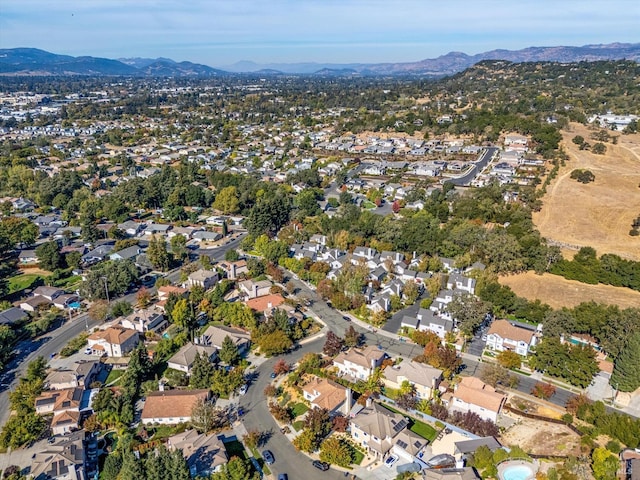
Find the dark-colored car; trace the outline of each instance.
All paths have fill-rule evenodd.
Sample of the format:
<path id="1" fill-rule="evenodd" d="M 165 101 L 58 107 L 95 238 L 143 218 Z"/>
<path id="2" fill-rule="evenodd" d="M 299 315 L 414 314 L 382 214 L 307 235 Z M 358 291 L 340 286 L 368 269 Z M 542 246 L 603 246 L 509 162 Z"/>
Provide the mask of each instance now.
<path id="1" fill-rule="evenodd" d="M 352 321 L 351 320 L 351 318 L 347 316 L 343 316 L 343 319 L 348 322 Z"/>
<path id="2" fill-rule="evenodd" d="M 277 377 L 277 374 L 274 372 L 272 372 L 270 376 L 273 380 L 274 379 Z"/>
<path id="3" fill-rule="evenodd" d="M 312 463 L 312 465 L 322 471 L 327 471 L 330 467 L 328 463 L 318 460 L 314 460 Z"/>
<path id="4" fill-rule="evenodd" d="M 262 456 L 266 464 L 269 465 L 273 464 L 275 461 L 275 459 L 271 451 L 267 450 L 265 450 L 262 452 Z"/>
<path id="5" fill-rule="evenodd" d="M 285 473 L 281 474 L 278 475 L 278 480 L 288 480 L 288 475 Z"/>

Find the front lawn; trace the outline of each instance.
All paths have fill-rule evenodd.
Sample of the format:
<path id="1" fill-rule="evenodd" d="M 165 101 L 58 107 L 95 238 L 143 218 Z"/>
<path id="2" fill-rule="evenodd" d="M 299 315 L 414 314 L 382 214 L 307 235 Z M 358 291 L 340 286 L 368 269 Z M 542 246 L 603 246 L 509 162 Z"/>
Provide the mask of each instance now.
<path id="1" fill-rule="evenodd" d="M 295 431 L 297 432 L 301 431 L 304 427 L 304 421 L 300 420 L 299 421 L 295 421 L 292 425 Z"/>
<path id="2" fill-rule="evenodd" d="M 360 451 L 356 449 L 354 455 L 354 459 L 353 464 L 358 465 L 360 465 L 364 458 L 365 458 L 365 454 Z"/>
<path id="3" fill-rule="evenodd" d="M 304 403 L 295 403 L 291 408 L 291 412 L 294 418 L 296 418 L 306 413 L 309 409 Z"/>

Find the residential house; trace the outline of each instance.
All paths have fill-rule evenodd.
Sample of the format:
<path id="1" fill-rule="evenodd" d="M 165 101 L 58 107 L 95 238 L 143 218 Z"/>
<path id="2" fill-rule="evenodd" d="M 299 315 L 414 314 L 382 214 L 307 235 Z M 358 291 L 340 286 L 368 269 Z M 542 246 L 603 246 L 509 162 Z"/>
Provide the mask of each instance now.
<path id="1" fill-rule="evenodd" d="M 269 294 L 272 284 L 270 281 L 266 280 L 255 281 L 250 279 L 239 283 L 239 288 L 240 292 L 244 295 L 245 299 L 252 299 L 267 295 Z"/>
<path id="2" fill-rule="evenodd" d="M 14 307 L 10 308 L 0 312 L 0 325 L 13 325 L 19 322 L 28 318 L 28 314 L 20 308 Z"/>
<path id="3" fill-rule="evenodd" d="M 189 290 L 181 287 L 170 285 L 166 285 L 158 288 L 157 292 L 158 300 L 161 302 L 167 300 L 171 294 L 173 294 L 183 298 L 187 298 L 189 294 Z"/>
<path id="4" fill-rule="evenodd" d="M 113 249 L 113 244 L 105 244 L 99 246 L 88 252 L 82 256 L 82 262 L 86 265 L 91 265 L 97 263 L 101 261 L 110 254 Z"/>
<path id="5" fill-rule="evenodd" d="M 352 402 L 352 397 L 351 390 L 332 381 L 315 376 L 306 384 L 302 388 L 304 398 L 309 401 L 312 408 L 319 408 L 328 410 L 331 414 L 340 412 L 347 416 L 351 410 Z"/>
<path id="6" fill-rule="evenodd" d="M 464 458 L 464 457 L 474 453 L 479 448 L 483 446 L 487 447 L 492 453 L 503 447 L 495 437 L 483 437 L 469 440 L 459 441 L 454 443 L 455 448 L 454 455 L 458 458 Z"/>
<path id="7" fill-rule="evenodd" d="M 192 239 L 198 242 L 214 242 L 222 238 L 222 234 L 214 232 L 200 230 L 196 231 L 192 234 Z"/>
<path id="8" fill-rule="evenodd" d="M 283 304 L 285 299 L 279 294 L 269 294 L 267 295 L 258 297 L 247 300 L 246 303 L 251 309 L 259 313 L 266 313 L 271 311 L 272 309 L 280 307 Z"/>
<path id="9" fill-rule="evenodd" d="M 487 338 L 486 347 L 493 350 L 498 351 L 511 350 L 523 356 L 527 356 L 530 348 L 536 345 L 537 339 L 536 332 L 513 324 L 506 320 L 495 320 L 491 325 L 487 333 Z"/>
<path id="10" fill-rule="evenodd" d="M 52 303 L 43 296 L 37 295 L 38 296 L 33 296 L 20 303 L 19 308 L 27 312 L 35 312 L 39 308 L 46 305 L 50 305 Z"/>
<path id="11" fill-rule="evenodd" d="M 121 320 L 120 323 L 124 328 L 138 331 L 140 333 L 150 332 L 159 333 L 163 331 L 168 327 L 169 323 L 164 314 L 161 310 L 153 306 L 152 308 L 142 309 L 136 311 L 130 314 Z"/>
<path id="12" fill-rule="evenodd" d="M 350 377 L 357 380 L 367 380 L 376 368 L 381 366 L 382 362 L 386 358 L 386 354 L 381 350 L 373 346 L 369 346 L 363 349 L 353 348 L 346 352 L 342 352 L 338 354 L 333 361 L 333 366 L 338 368 L 339 374 Z"/>
<path id="13" fill-rule="evenodd" d="M 210 389 L 197 389 L 195 390 L 178 390 L 160 391 L 152 392 L 147 395 L 141 416 L 141 422 L 144 424 L 175 424 L 189 422 L 191 419 L 193 408 L 200 402 L 209 400 L 210 396 Z"/>
<path id="14" fill-rule="evenodd" d="M 139 342 L 139 334 L 137 330 L 117 326 L 113 326 L 104 330 L 100 330 L 95 332 L 88 337 L 88 345 L 94 355 L 106 355 L 109 357 L 121 357 L 135 348 Z"/>
<path id="15" fill-rule="evenodd" d="M 375 249 L 368 247 L 356 247 L 353 252 L 353 256 L 358 257 L 364 258 L 368 260 L 372 260 L 377 254 L 377 252 Z"/>
<path id="16" fill-rule="evenodd" d="M 454 330 L 454 322 L 449 318 L 437 315 L 433 310 L 421 308 L 416 316 L 419 321 L 418 330 L 423 331 L 430 331 L 438 335 L 442 339 L 444 339 L 446 334 Z"/>
<path id="17" fill-rule="evenodd" d="M 396 365 L 391 365 L 386 367 L 383 372 L 383 382 L 386 387 L 398 390 L 402 387 L 403 382 L 407 381 L 415 386 L 416 396 L 420 399 L 429 399 L 433 397 L 433 392 L 437 390 L 443 378 L 443 371 L 423 363 L 416 362 L 412 360 L 406 360 Z"/>
<path id="18" fill-rule="evenodd" d="M 195 430 L 187 430 L 167 438 L 167 447 L 170 451 L 177 450 L 181 450 L 186 460 L 192 477 L 205 478 L 221 470 L 222 466 L 228 462 L 228 458 L 225 447 L 220 437 L 215 434 L 208 435 L 200 434 Z"/>
<path id="19" fill-rule="evenodd" d="M 172 227 L 172 225 L 166 224 L 159 224 L 151 223 L 146 226 L 144 233 L 145 236 L 151 236 L 158 235 L 164 237 Z"/>
<path id="20" fill-rule="evenodd" d="M 224 326 L 209 326 L 205 331 L 202 336 L 196 338 L 196 343 L 203 345 L 207 345 L 212 346 L 218 349 L 221 349 L 225 338 L 229 336 L 239 350 L 240 354 L 242 354 L 248 351 L 251 343 L 251 335 L 241 330 L 236 329 Z"/>
<path id="21" fill-rule="evenodd" d="M 81 412 L 87 409 L 88 401 L 83 402 L 83 394 L 84 390 L 81 388 L 67 388 L 69 389 L 44 391 L 41 395 L 36 398 L 35 403 L 36 413 L 41 414 L 54 413 L 51 423 L 51 428 L 54 435 L 69 433 L 79 428 L 79 423 Z"/>
<path id="22" fill-rule="evenodd" d="M 64 310 L 69 308 L 73 304 L 79 302 L 80 298 L 74 294 L 64 294 L 56 297 L 53 301 L 53 305 L 57 308 Z"/>
<path id="23" fill-rule="evenodd" d="M 448 289 L 455 289 L 462 290 L 468 293 L 473 294 L 475 293 L 476 280 L 472 278 L 456 273 L 451 273 L 448 277 L 446 287 Z"/>
<path id="24" fill-rule="evenodd" d="M 85 480 L 87 477 L 85 470 L 85 431 L 81 430 L 57 439 L 54 444 L 48 445 L 38 452 L 32 457 L 31 466 L 29 476 L 35 480 Z"/>
<path id="25" fill-rule="evenodd" d="M 39 295 L 50 301 L 52 301 L 59 296 L 65 294 L 64 290 L 55 287 L 45 286 L 39 286 L 33 291 L 33 295 L 35 296 Z"/>
<path id="26" fill-rule="evenodd" d="M 21 250 L 18 257 L 21 265 L 37 264 L 38 262 L 38 258 L 36 253 L 35 250 L 32 250 L 29 249 L 25 250 Z"/>
<path id="27" fill-rule="evenodd" d="M 127 221 L 119 224 L 118 223 L 117 228 L 125 233 L 128 237 L 134 237 L 138 235 L 143 231 L 146 226 L 144 223 L 141 223 L 130 220 Z"/>
<path id="28" fill-rule="evenodd" d="M 49 390 L 60 390 L 74 388 L 88 389 L 91 384 L 95 381 L 101 369 L 101 363 L 94 360 L 82 360 L 74 363 L 70 369 L 53 370 L 47 376 L 45 380 L 45 384 Z"/>
<path id="29" fill-rule="evenodd" d="M 464 412 L 474 412 L 483 419 L 496 422 L 501 411 L 507 399 L 506 395 L 500 394 L 491 386 L 474 377 L 463 377 L 452 394 L 449 406 L 452 409 Z"/>
<path id="30" fill-rule="evenodd" d="M 231 262 L 225 261 L 221 262 L 217 265 L 225 272 L 227 278 L 231 280 L 235 280 L 240 276 L 244 274 L 248 274 L 248 269 L 246 260 L 237 260 L 239 261 Z"/>
<path id="31" fill-rule="evenodd" d="M 142 253 L 142 249 L 139 246 L 135 245 L 123 249 L 113 253 L 110 253 L 109 256 L 110 260 L 135 260 Z"/>
<path id="32" fill-rule="evenodd" d="M 352 438 L 358 443 L 370 454 L 377 458 L 384 458 L 389 454 L 395 454 L 404 459 L 402 463 L 415 461 L 421 451 L 429 441 L 408 430 L 408 421 L 400 414 L 392 411 L 376 403 L 372 403 L 359 411 L 350 422 Z"/>
<path id="33" fill-rule="evenodd" d="M 206 290 L 215 286 L 219 279 L 218 276 L 218 272 L 200 269 L 190 274 L 189 274 L 187 282 L 188 287 L 192 287 L 198 285 L 202 287 Z"/>
<path id="34" fill-rule="evenodd" d="M 197 355 L 203 355 L 207 357 L 211 363 L 214 361 L 217 355 L 217 348 L 212 346 L 202 345 L 196 345 L 192 343 L 187 343 L 168 360 L 168 367 L 177 370 L 184 372 L 190 375 L 193 364 Z"/>

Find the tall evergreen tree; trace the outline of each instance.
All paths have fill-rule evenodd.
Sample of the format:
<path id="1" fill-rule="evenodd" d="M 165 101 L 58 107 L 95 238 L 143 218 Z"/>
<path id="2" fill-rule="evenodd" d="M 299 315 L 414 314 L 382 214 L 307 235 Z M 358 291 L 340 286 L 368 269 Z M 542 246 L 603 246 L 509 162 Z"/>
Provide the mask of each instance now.
<path id="1" fill-rule="evenodd" d="M 611 377 L 610 384 L 622 392 L 631 392 L 640 387 L 640 333 L 635 333 L 629 340 L 627 345 L 615 361 L 613 373 Z"/>
<path id="2" fill-rule="evenodd" d="M 225 363 L 231 365 L 237 364 L 240 359 L 240 356 L 238 348 L 233 341 L 230 336 L 226 335 L 224 339 L 219 353 L 220 360 Z"/>

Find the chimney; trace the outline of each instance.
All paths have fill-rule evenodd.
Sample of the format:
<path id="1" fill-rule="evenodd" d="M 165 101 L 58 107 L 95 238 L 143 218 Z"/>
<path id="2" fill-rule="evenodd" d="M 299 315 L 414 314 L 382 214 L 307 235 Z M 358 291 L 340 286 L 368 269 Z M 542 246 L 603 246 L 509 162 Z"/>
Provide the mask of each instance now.
<path id="1" fill-rule="evenodd" d="M 369 396 L 366 400 L 366 407 L 371 407 L 372 405 L 372 400 Z"/>
<path id="2" fill-rule="evenodd" d="M 344 412 L 343 412 L 346 417 L 348 417 L 351 409 L 352 403 L 352 391 L 350 388 L 346 388 L 345 397 Z"/>
<path id="3" fill-rule="evenodd" d="M 164 383 L 160 380 L 158 385 L 159 389 L 159 391 L 164 392 Z"/>

